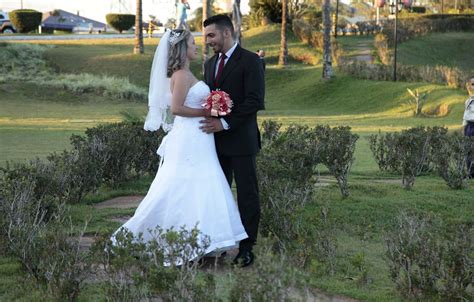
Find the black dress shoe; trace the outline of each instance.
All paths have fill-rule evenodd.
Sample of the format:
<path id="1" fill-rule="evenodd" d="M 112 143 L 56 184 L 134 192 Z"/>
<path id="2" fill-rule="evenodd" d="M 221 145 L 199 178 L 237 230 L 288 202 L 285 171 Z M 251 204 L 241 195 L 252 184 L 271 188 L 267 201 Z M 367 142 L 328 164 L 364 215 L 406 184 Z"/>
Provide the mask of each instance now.
<path id="1" fill-rule="evenodd" d="M 232 262 L 234 265 L 238 265 L 240 267 L 246 267 L 252 264 L 254 260 L 254 254 L 250 251 L 241 251 L 243 252 L 239 252 Z"/>

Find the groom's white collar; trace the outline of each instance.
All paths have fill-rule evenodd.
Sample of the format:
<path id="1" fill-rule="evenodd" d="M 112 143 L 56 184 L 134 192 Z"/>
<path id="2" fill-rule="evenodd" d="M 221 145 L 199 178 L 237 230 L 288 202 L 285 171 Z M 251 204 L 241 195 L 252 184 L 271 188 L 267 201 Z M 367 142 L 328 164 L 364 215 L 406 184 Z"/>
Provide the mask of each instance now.
<path id="1" fill-rule="evenodd" d="M 227 59 L 231 57 L 231 56 L 235 50 L 238 44 L 236 41 L 233 46 L 225 53 Z M 219 59 L 220 57 L 222 54 L 223 53 L 219 53 Z"/>

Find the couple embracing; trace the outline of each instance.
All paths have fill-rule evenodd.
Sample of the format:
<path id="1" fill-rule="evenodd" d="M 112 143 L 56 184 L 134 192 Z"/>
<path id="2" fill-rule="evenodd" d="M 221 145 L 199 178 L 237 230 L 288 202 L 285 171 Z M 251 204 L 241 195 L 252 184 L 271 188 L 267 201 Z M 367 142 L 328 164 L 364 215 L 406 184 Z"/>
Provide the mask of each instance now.
<path id="1" fill-rule="evenodd" d="M 191 230 L 196 224 L 202 235 L 209 237 L 210 243 L 205 253 L 221 252 L 238 246 L 239 252 L 233 262 L 242 266 L 249 266 L 255 260 L 252 250 L 257 238 L 260 210 L 256 172 L 256 155 L 260 148 L 260 135 L 257 125 L 256 111 L 264 109 L 264 70 L 259 58 L 256 54 L 240 47 L 234 40 L 234 30 L 230 18 L 225 15 L 215 15 L 204 21 L 204 37 L 208 45 L 215 51 L 215 55 L 205 63 L 204 81 L 200 81 L 189 71 L 190 61 L 197 59 L 199 55 L 193 37 L 189 31 L 183 30 L 167 31 L 163 36 L 156 51 L 151 72 L 149 99 L 149 111 L 145 124 L 145 130 L 156 131 L 161 127 L 168 132 L 157 151 L 161 158 L 160 168 L 145 197 L 137 209 L 133 217 L 122 226 L 134 234 L 142 233 L 145 240 L 153 240 L 148 230 L 159 226 L 163 229 L 186 227 Z M 217 117 L 211 116 L 211 112 L 201 106 L 212 90 L 220 90 L 229 94 L 234 104 L 230 115 Z M 233 179 L 237 189 L 237 205 L 234 200 L 231 189 Z"/>

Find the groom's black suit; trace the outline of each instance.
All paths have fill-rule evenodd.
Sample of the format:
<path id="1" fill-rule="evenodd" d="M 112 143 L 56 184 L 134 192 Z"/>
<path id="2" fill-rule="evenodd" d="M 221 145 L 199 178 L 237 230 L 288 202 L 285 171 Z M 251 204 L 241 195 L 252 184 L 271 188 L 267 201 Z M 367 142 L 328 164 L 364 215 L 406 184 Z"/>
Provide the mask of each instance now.
<path id="1" fill-rule="evenodd" d="M 256 172 L 255 158 L 260 148 L 260 135 L 257 124 L 257 110 L 264 110 L 264 95 L 265 91 L 264 72 L 260 59 L 256 54 L 237 46 L 225 65 L 221 75 L 215 84 L 216 65 L 218 61 L 219 55 L 215 55 L 205 63 L 205 81 L 212 90 L 219 89 L 229 94 L 234 103 L 231 114 L 223 118 L 231 128 L 215 133 L 215 139 L 217 152 L 221 166 L 229 183 L 232 184 L 232 178 L 236 180 L 238 205 L 242 221 L 249 238 L 240 242 L 240 250 L 251 250 L 256 241 L 260 216 L 260 210 Z"/>

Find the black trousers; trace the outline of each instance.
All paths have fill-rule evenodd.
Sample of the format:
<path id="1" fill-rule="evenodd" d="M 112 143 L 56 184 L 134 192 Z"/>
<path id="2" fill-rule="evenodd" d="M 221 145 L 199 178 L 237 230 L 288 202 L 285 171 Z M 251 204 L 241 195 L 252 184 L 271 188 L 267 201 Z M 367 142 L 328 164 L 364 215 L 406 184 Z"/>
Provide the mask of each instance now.
<path id="1" fill-rule="evenodd" d="M 256 172 L 256 155 L 244 156 L 231 156 L 233 157 L 219 155 L 219 160 L 224 173 L 230 186 L 232 185 L 232 180 L 235 179 L 237 191 L 237 201 L 240 214 L 243 225 L 249 237 L 246 239 L 241 241 L 239 247 L 240 251 L 251 250 L 257 239 L 258 228 L 260 217 L 260 212 L 259 193 Z"/>

